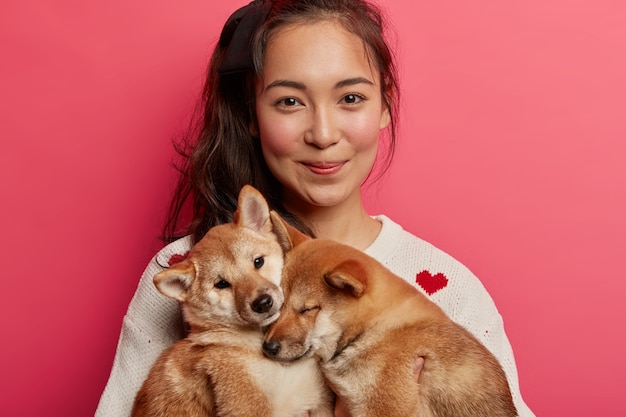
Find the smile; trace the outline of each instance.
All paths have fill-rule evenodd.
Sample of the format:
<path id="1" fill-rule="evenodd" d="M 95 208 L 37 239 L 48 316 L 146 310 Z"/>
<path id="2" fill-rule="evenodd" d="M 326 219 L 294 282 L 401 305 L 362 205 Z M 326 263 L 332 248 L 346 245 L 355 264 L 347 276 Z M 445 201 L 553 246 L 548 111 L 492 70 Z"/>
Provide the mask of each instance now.
<path id="1" fill-rule="evenodd" d="M 315 174 L 320 175 L 332 175 L 340 171 L 345 164 L 345 160 L 340 162 L 302 162 L 302 165 L 306 167 L 310 171 Z"/>

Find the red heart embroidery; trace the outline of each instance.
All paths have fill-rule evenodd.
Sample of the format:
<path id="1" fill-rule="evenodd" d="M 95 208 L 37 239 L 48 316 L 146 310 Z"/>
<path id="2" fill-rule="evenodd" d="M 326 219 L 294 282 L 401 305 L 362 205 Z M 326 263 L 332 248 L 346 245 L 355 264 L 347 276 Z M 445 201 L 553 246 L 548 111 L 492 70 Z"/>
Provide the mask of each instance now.
<path id="1" fill-rule="evenodd" d="M 416 283 L 429 295 L 431 295 L 447 286 L 448 280 L 443 273 L 438 273 L 433 275 L 428 271 L 424 270 L 416 275 Z"/>
<path id="2" fill-rule="evenodd" d="M 175 254 L 170 257 L 168 261 L 168 264 L 170 267 L 184 260 L 185 260 L 189 253 L 190 252 L 186 252 L 183 254 Z"/>

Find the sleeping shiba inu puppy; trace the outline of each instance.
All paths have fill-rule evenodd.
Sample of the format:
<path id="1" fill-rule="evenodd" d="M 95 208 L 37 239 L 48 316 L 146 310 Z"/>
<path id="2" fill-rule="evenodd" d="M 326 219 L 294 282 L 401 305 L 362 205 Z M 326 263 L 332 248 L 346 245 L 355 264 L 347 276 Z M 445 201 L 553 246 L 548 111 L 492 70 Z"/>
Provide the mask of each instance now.
<path id="1" fill-rule="evenodd" d="M 280 286 L 283 263 L 283 252 L 274 234 L 267 203 L 256 189 L 246 185 L 240 193 L 233 223 L 213 227 L 191 250 L 187 259 L 156 275 L 153 281 L 161 293 L 181 302 L 185 319 L 191 328 L 188 336 L 176 343 L 159 357 L 136 397 L 132 416 L 169 416 L 201 417 L 210 416 L 255 417 L 262 416 L 299 417 L 308 412 L 310 416 L 332 417 L 332 395 L 326 387 L 316 361 L 312 358 L 286 365 L 266 358 L 262 352 L 263 328 L 278 317 L 284 298 Z"/>
<path id="2" fill-rule="evenodd" d="M 324 375 L 345 403 L 352 417 L 512 417 L 517 415 L 505 374 L 495 357 L 470 333 L 450 320 L 440 308 L 408 283 L 393 274 L 377 261 L 357 249 L 331 241 L 308 238 L 278 219 L 273 220 L 279 240 L 287 248 L 282 283 L 285 299 L 280 316 L 269 328 L 265 336 L 264 351 L 270 357 L 286 363 L 313 356 L 319 359 Z M 415 377 L 414 366 L 417 357 L 425 358 L 418 381 Z"/>

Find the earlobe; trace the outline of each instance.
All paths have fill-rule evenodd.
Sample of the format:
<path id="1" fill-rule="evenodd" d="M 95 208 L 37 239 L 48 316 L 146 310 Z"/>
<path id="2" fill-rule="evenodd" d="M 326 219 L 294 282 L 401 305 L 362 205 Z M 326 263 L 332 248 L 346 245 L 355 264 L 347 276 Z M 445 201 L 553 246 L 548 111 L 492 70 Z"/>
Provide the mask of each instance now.
<path id="1" fill-rule="evenodd" d="M 259 136 L 259 130 L 256 122 L 255 121 L 251 121 L 248 128 L 249 128 L 249 131 L 250 135 L 254 138 L 258 138 Z"/>
<path id="2" fill-rule="evenodd" d="M 391 121 L 391 117 L 389 108 L 385 106 L 381 114 L 380 127 L 380 129 L 385 129 L 389 125 Z"/>

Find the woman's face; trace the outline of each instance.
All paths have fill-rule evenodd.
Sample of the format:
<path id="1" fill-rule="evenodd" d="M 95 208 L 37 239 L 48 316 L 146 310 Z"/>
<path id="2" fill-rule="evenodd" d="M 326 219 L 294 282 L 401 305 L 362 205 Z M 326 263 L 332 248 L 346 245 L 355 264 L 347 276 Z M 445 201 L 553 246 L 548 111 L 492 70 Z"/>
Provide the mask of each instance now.
<path id="1" fill-rule="evenodd" d="M 296 213 L 303 214 L 318 207 L 333 207 L 360 199 L 360 186 L 371 170 L 377 153 L 380 131 L 390 123 L 389 112 L 382 102 L 379 72 L 370 64 L 361 38 L 346 31 L 337 22 L 325 21 L 312 24 L 290 26 L 275 33 L 268 42 L 263 63 L 263 74 L 256 87 L 256 109 L 258 128 L 263 154 L 269 169 L 283 186 L 284 204 Z"/>

